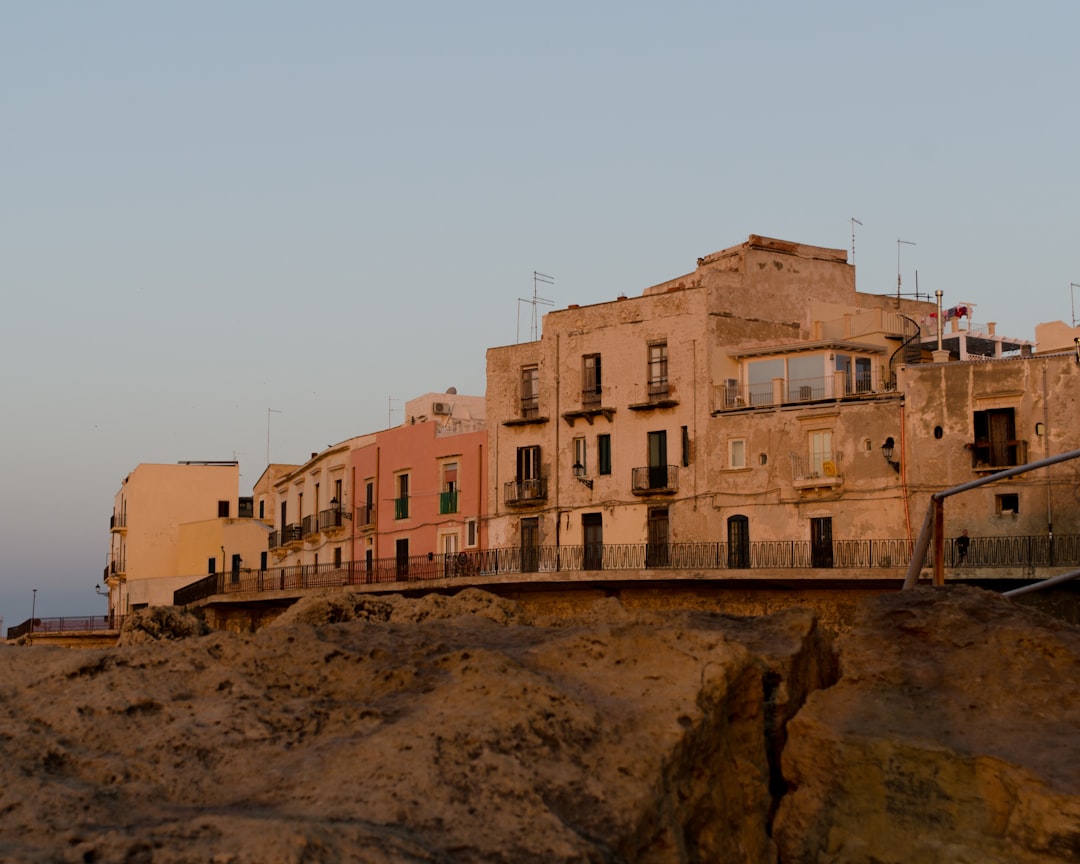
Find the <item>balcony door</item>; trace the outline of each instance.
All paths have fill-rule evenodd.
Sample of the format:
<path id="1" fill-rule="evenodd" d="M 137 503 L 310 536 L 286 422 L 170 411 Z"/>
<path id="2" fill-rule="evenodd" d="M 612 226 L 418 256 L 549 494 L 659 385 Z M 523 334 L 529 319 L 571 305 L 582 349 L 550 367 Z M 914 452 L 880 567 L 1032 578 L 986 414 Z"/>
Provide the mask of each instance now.
<path id="1" fill-rule="evenodd" d="M 730 516 L 727 522 L 728 554 L 727 567 L 734 569 L 745 569 L 750 567 L 750 545 L 748 517 L 744 515 Z"/>
<path id="2" fill-rule="evenodd" d="M 833 568 L 832 522 L 831 517 L 811 518 L 811 566 L 815 568 Z"/>
<path id="3" fill-rule="evenodd" d="M 662 489 L 667 487 L 667 460 L 666 431 L 648 432 L 648 463 L 649 489 Z"/>
<path id="4" fill-rule="evenodd" d="M 596 513 L 582 514 L 582 525 L 584 541 L 584 570 L 597 570 L 602 569 L 603 549 L 602 514 Z"/>
<path id="5" fill-rule="evenodd" d="M 521 558 L 521 572 L 537 572 L 539 568 L 539 521 L 537 517 L 521 519 L 520 528 Z"/>
<path id="6" fill-rule="evenodd" d="M 651 508 L 648 513 L 647 534 L 646 566 L 651 568 L 670 566 L 669 525 L 669 512 L 667 508 Z"/>

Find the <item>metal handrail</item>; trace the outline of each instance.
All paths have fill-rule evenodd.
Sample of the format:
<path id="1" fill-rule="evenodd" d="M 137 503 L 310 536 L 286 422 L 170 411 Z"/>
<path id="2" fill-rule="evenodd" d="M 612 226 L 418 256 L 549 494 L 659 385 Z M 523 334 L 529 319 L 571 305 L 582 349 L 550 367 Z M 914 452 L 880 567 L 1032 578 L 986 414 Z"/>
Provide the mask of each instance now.
<path id="1" fill-rule="evenodd" d="M 935 585 L 944 585 L 945 540 L 944 535 L 944 501 L 949 497 L 1007 478 L 1080 457 L 1079 449 L 997 472 L 932 494 L 905 578 L 902 590 L 908 590 L 916 585 L 931 538 L 934 540 L 933 581 Z"/>
<path id="2" fill-rule="evenodd" d="M 123 620 L 120 616 L 103 616 L 59 617 L 30 619 L 18 625 L 8 628 L 6 639 L 13 640 L 25 635 L 107 631 L 118 630 Z"/>

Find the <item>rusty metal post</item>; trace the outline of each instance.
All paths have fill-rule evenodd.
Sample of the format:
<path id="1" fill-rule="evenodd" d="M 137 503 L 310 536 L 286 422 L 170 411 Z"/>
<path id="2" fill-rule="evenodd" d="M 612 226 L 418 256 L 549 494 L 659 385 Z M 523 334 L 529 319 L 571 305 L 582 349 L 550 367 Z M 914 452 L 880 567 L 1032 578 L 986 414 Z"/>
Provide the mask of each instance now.
<path id="1" fill-rule="evenodd" d="M 934 505 L 934 542 L 933 585 L 938 586 L 943 586 L 945 582 L 944 577 L 944 551 L 945 547 L 944 526 L 944 498 L 935 497 L 933 501 Z"/>

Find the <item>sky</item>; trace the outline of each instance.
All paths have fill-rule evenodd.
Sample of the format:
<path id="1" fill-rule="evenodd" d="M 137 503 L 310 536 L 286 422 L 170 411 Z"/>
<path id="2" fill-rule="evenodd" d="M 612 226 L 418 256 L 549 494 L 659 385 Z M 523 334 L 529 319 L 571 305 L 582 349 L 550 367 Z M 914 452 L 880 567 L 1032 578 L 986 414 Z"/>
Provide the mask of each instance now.
<path id="1" fill-rule="evenodd" d="M 1073 319 L 1073 282 L 1080 283 L 1076 34 L 1080 7 L 1073 2 L 806 2 L 433 2 L 44 0 L 0 0 L 0 449 L 8 501 L 0 527 L 0 617 L 5 628 L 30 618 L 106 614 L 106 599 L 96 594 L 109 549 L 108 519 L 122 480 L 138 463 L 237 458 L 246 496 L 268 461 L 299 462 L 330 444 L 400 422 L 404 401 L 428 392 L 484 393 L 485 349 L 530 338 L 534 270 L 552 277 L 538 292 L 556 308 L 606 301 L 692 271 L 698 257 L 761 235 L 853 251 L 859 291 L 888 293 L 943 290 L 945 304 L 974 303 L 976 324 L 997 321 L 999 333 L 1032 340 L 1037 322 Z"/>

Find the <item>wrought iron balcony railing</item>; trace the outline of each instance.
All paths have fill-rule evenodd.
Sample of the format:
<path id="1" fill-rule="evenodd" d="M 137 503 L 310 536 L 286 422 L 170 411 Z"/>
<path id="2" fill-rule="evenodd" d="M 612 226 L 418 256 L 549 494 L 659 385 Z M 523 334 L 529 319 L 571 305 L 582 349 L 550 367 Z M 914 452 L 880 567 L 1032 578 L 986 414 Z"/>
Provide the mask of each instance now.
<path id="1" fill-rule="evenodd" d="M 332 508 L 320 511 L 318 518 L 318 526 L 320 531 L 326 531 L 343 527 L 344 519 L 342 511 L 339 507 Z"/>
<path id="2" fill-rule="evenodd" d="M 374 506 L 363 505 L 356 508 L 356 523 L 358 527 L 363 528 L 373 527 L 375 523 L 375 510 Z"/>
<path id="3" fill-rule="evenodd" d="M 445 491 L 440 493 L 440 514 L 452 514 L 458 512 L 458 491 L 454 490 L 452 491 Z"/>
<path id="4" fill-rule="evenodd" d="M 303 517 L 301 522 L 302 530 L 302 536 L 305 538 L 310 537 L 319 533 L 318 522 L 318 518 L 314 513 Z"/>
<path id="5" fill-rule="evenodd" d="M 663 465 L 632 468 L 632 493 L 636 495 L 665 494 L 675 493 L 678 489 L 678 467 L 674 465 Z"/>
<path id="6" fill-rule="evenodd" d="M 504 503 L 509 506 L 541 503 L 547 499 L 547 484 L 544 478 L 510 481 L 504 484 Z"/>

